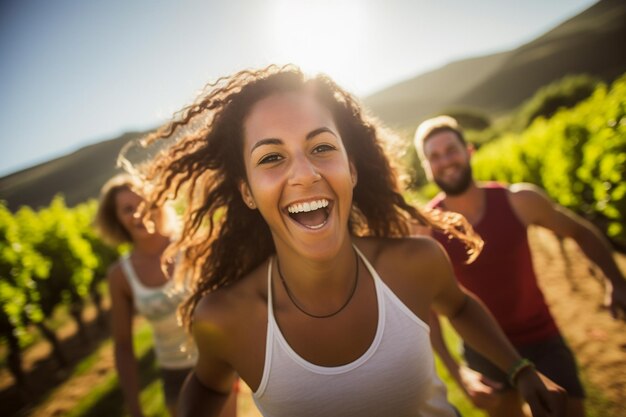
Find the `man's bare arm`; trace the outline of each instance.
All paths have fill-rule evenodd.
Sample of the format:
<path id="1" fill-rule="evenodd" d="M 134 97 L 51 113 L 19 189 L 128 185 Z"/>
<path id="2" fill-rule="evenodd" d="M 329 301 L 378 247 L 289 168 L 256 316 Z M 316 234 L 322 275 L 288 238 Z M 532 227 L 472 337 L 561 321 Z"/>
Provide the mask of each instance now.
<path id="1" fill-rule="evenodd" d="M 606 305 L 610 307 L 612 315 L 616 317 L 621 314 L 626 317 L 626 281 L 613 257 L 612 250 L 609 242 L 595 226 L 570 210 L 555 203 L 539 188 L 530 184 L 516 184 L 511 187 L 510 199 L 516 213 L 525 224 L 532 224 L 544 227 L 554 232 L 560 236 L 567 237 L 574 239 L 586 256 L 600 268 L 607 279 L 606 287 L 607 293 Z"/>

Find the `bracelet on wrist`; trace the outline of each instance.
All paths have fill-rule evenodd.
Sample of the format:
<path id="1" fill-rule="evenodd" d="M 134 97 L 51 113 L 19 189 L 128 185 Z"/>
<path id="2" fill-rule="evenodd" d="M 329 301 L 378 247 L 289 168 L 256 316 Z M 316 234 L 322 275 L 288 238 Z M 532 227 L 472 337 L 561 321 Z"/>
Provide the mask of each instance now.
<path id="1" fill-rule="evenodd" d="M 525 358 L 521 358 L 512 366 L 507 374 L 507 378 L 512 387 L 516 387 L 516 380 L 520 373 L 525 369 L 530 368 L 535 369 L 534 363 L 529 360 Z"/>

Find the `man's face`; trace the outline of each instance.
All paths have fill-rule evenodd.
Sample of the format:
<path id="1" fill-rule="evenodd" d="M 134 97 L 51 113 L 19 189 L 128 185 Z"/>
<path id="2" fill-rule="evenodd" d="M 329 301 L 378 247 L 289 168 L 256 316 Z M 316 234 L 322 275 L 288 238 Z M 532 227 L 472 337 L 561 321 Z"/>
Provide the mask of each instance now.
<path id="1" fill-rule="evenodd" d="M 424 154 L 428 163 L 426 167 L 427 173 L 438 186 L 447 194 L 452 196 L 461 194 L 466 191 L 472 182 L 473 178 L 470 163 L 470 152 L 467 147 L 463 144 L 455 132 L 451 131 L 442 131 L 433 135 L 426 140 L 424 144 Z"/>

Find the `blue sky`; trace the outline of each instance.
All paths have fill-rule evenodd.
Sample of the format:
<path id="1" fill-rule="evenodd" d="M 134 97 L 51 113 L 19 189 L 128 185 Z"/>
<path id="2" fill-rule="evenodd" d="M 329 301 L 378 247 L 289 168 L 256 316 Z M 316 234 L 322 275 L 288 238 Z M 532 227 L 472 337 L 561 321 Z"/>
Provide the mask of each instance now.
<path id="1" fill-rule="evenodd" d="M 476 0 L 471 2 L 458 0 L 233 0 L 229 1 L 119 0 L 1 0 L 0 5 L 0 122 L 1 128 L 0 176 L 65 154 L 88 144 L 115 137 L 126 131 L 153 128 L 190 101 L 207 82 L 241 69 L 293 62 L 308 72 L 325 72 L 350 91 L 360 96 L 365 96 L 394 83 L 458 59 L 506 50 L 523 44 L 596 2 L 588 0 L 529 0 L 522 2 L 510 0 Z"/>

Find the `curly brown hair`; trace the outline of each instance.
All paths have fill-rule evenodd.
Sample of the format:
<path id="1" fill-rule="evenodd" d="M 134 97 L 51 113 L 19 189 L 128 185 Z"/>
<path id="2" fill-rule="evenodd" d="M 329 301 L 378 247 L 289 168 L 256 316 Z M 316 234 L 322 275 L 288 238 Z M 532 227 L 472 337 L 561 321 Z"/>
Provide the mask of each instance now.
<path id="1" fill-rule="evenodd" d="M 192 294 L 179 310 L 188 326 L 196 305 L 203 295 L 239 280 L 276 251 L 269 228 L 258 210 L 251 211 L 244 203 L 237 185 L 246 180 L 243 156 L 244 122 L 253 105 L 260 100 L 275 93 L 306 90 L 313 93 L 321 103 L 331 111 L 349 157 L 356 169 L 359 180 L 354 190 L 352 211 L 349 225 L 351 233 L 357 236 L 399 237 L 409 235 L 409 224 L 414 222 L 447 232 L 466 241 L 470 252 L 477 254 L 482 242 L 470 233 L 471 227 L 462 219 L 446 214 L 427 214 L 408 204 L 401 194 L 396 174 L 383 149 L 385 130 L 372 118 L 367 116 L 353 97 L 324 75 L 307 78 L 299 68 L 290 65 L 284 67 L 272 66 L 259 70 L 245 70 L 210 84 L 194 104 L 182 110 L 178 116 L 142 141 L 145 147 L 179 136 L 175 142 L 138 170 L 138 174 L 152 185 L 145 199 L 152 205 L 162 205 L 167 199 L 183 197 L 185 202 L 181 237 L 170 250 L 183 252 L 183 260 L 176 276 L 191 276 L 193 285 Z"/>

